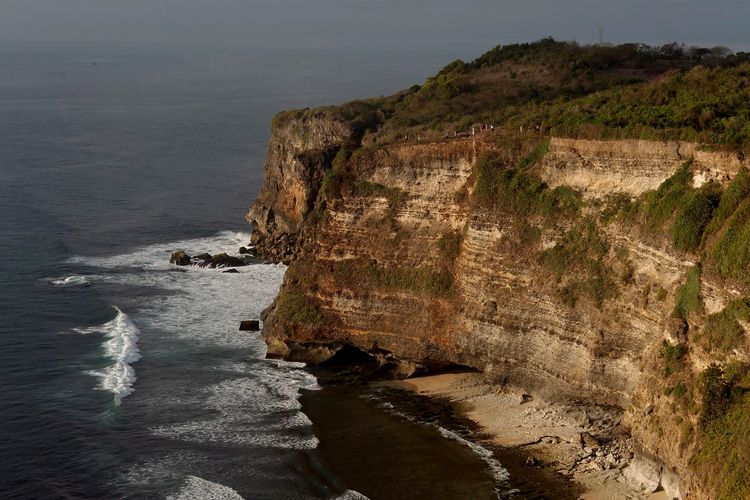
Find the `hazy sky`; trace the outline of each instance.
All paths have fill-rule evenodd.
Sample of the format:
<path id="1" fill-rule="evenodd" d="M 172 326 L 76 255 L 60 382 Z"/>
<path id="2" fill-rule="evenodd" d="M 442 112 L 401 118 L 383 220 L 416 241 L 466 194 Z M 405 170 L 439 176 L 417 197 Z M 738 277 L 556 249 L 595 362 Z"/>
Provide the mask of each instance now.
<path id="1" fill-rule="evenodd" d="M 549 35 L 559 39 L 592 42 L 596 40 L 598 25 L 604 25 L 606 39 L 613 42 L 638 41 L 661 43 L 674 40 L 705 45 L 727 45 L 734 49 L 750 49 L 750 0 L 375 0 L 0 0 L 0 41 L 75 41 L 217 46 L 257 46 L 280 47 L 355 45 L 429 46 L 433 44 L 487 47 L 500 43 L 533 40 Z"/>

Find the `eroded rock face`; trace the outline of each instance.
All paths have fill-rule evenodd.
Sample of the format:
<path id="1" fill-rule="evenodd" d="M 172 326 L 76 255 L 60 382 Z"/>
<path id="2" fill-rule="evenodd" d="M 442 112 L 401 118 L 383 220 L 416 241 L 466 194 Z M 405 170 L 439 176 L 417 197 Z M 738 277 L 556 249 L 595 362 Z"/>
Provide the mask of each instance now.
<path id="1" fill-rule="evenodd" d="M 335 346 L 351 345 L 374 355 L 387 351 L 395 377 L 409 376 L 418 367 L 460 365 L 478 369 L 501 383 L 510 383 L 553 398 L 585 400 L 626 409 L 626 422 L 646 454 L 663 460 L 668 466 L 657 463 L 658 477 L 642 468 L 631 472 L 646 490 L 659 483 L 680 495 L 680 488 L 700 494 L 700 484 L 678 485 L 677 477 L 688 474 L 688 456 L 673 437 L 650 424 L 650 413 L 668 411 L 669 401 L 660 397 L 664 389 L 656 362 L 663 341 L 684 342 L 690 325 L 673 318 L 674 296 L 694 262 L 691 256 L 675 252 L 667 240 L 641 240 L 627 226 L 606 225 L 607 250 L 602 258 L 618 292 L 600 303 L 584 297 L 572 302 L 561 293 L 564 284 L 539 262 L 538 254 L 554 246 L 576 220 L 550 227 L 537 218 L 498 212 L 470 202 L 475 183 L 474 166 L 481 153 L 496 146 L 471 138 L 434 143 L 396 144 L 361 152 L 352 174 L 364 188 L 326 202 L 324 212 L 302 236 L 299 229 L 312 211 L 322 175 L 298 159 L 302 146 L 298 132 L 288 127 L 273 134 L 266 170 L 266 186 L 247 218 L 259 227 L 253 242 L 266 257 L 293 262 L 278 299 L 264 314 L 264 336 L 271 356 L 319 362 L 332 354 Z M 694 180 L 709 175 L 725 181 L 733 176 L 740 163 L 725 165 L 718 156 L 700 159 L 695 144 L 634 141 L 604 142 L 552 139 L 548 155 L 536 168 L 548 184 L 573 186 L 591 199 L 615 193 L 636 195 L 655 188 L 691 159 Z M 313 144 L 318 148 L 333 147 L 346 137 L 345 126 L 327 124 Z M 714 308 L 721 308 L 733 295 L 707 276 L 703 281 Z M 304 346 L 315 346 L 306 355 Z M 526 232 L 536 235 L 527 241 Z"/>
<path id="2" fill-rule="evenodd" d="M 321 183 L 324 170 L 343 143 L 349 139 L 353 132 L 351 126 L 343 121 L 322 116 L 291 119 L 273 129 L 267 152 L 264 184 L 260 194 L 247 215 L 247 220 L 255 229 L 252 242 L 261 258 L 276 261 L 289 261 L 296 246 L 296 238 L 304 218 L 312 211 Z"/>

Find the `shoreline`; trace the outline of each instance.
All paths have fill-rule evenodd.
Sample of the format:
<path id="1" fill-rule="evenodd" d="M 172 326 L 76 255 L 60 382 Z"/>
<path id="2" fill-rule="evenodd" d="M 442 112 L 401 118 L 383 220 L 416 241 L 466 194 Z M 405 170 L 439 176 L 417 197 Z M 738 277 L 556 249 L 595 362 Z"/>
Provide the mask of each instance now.
<path id="1" fill-rule="evenodd" d="M 579 498 L 587 500 L 625 499 L 663 500 L 669 498 L 665 492 L 642 493 L 630 484 L 635 456 L 632 439 L 619 428 L 622 410 L 586 404 L 555 403 L 527 394 L 520 390 L 500 386 L 489 382 L 479 373 L 446 373 L 378 383 L 386 386 L 433 398 L 440 398 L 450 402 L 457 413 L 475 424 L 480 431 L 476 437 L 477 444 L 511 450 L 526 454 L 526 468 L 540 468 L 555 473 L 579 487 L 581 492 Z"/>

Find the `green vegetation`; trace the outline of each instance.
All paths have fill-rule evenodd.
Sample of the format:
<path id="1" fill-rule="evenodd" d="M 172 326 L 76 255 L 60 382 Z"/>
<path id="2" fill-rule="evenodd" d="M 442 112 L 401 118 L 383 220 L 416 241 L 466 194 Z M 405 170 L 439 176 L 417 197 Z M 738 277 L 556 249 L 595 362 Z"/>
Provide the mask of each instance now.
<path id="1" fill-rule="evenodd" d="M 665 377 L 667 377 L 682 370 L 684 366 L 684 358 L 687 352 L 686 348 L 681 345 L 672 345 L 668 340 L 663 340 L 661 355 L 663 362 L 663 372 Z"/>
<path id="2" fill-rule="evenodd" d="M 686 163 L 674 174 L 662 183 L 656 191 L 650 192 L 644 195 L 641 203 L 644 222 L 647 228 L 653 231 L 660 231 L 668 221 L 672 218 L 679 207 L 683 205 L 685 198 L 690 194 L 690 184 L 692 180 L 692 174 L 690 170 L 690 164 Z"/>
<path id="3" fill-rule="evenodd" d="M 495 47 L 472 62 L 455 61 L 424 82 L 392 96 L 351 102 L 343 105 L 283 112 L 274 117 L 274 127 L 317 118 L 340 120 L 352 124 L 356 138 L 378 143 L 391 142 L 408 136 L 439 137 L 469 130 L 476 123 L 491 123 L 500 128 L 533 130 L 548 135 L 596 138 L 631 138 L 689 140 L 735 148 L 750 143 L 750 109 L 746 105 L 750 92 L 750 56 L 744 53 L 730 54 L 723 48 L 706 49 L 669 44 L 657 48 L 632 43 L 615 46 L 587 46 L 545 38 L 536 42 Z"/>
<path id="4" fill-rule="evenodd" d="M 437 270 L 424 267 L 418 268 L 411 267 L 397 268 L 389 268 L 379 265 L 373 261 L 361 259 L 349 259 L 328 263 L 331 272 L 337 284 L 362 289 L 382 289 L 405 290 L 436 296 L 449 296 L 453 287 L 453 276 L 447 269 Z"/>
<path id="5" fill-rule="evenodd" d="M 736 279 L 746 282 L 750 282 L 750 197 L 746 197 L 728 219 L 719 235 L 713 250 L 712 256 L 719 272 L 722 276 Z"/>
<path id="6" fill-rule="evenodd" d="M 295 260 L 288 268 L 284 284 L 279 295 L 277 309 L 279 315 L 287 321 L 313 328 L 318 328 L 324 324 L 324 316 L 316 306 L 315 301 L 307 292 L 314 286 L 314 275 L 309 272 L 313 261 L 306 258 Z"/>
<path id="7" fill-rule="evenodd" d="M 722 194 L 720 202 L 714 213 L 713 218 L 706 229 L 706 234 L 711 234 L 719 231 L 744 200 L 750 195 L 750 175 L 746 168 L 742 167 L 732 180 Z"/>
<path id="8" fill-rule="evenodd" d="M 677 290 L 674 314 L 685 319 L 687 319 L 691 313 L 701 311 L 703 307 L 703 302 L 701 294 L 701 274 L 702 270 L 700 266 L 696 265 L 687 272 L 686 278 L 686 282 Z"/>
<path id="9" fill-rule="evenodd" d="M 548 139 L 537 144 L 531 152 L 520 160 L 518 166 L 519 170 L 524 170 L 542 160 L 549 150 L 550 140 Z"/>
<path id="10" fill-rule="evenodd" d="M 463 239 L 463 233 L 456 231 L 444 233 L 437 242 L 437 246 L 445 259 L 452 261 L 456 259 L 460 252 Z"/>
<path id="11" fill-rule="evenodd" d="M 605 264 L 604 260 L 609 250 L 609 245 L 600 233 L 595 221 L 590 218 L 585 218 L 579 225 L 566 232 L 554 247 L 544 251 L 540 257 L 540 263 L 555 273 L 560 280 L 563 276 L 570 276 L 572 280 L 560 289 L 560 294 L 563 302 L 569 305 L 574 305 L 580 293 L 587 296 L 599 306 L 607 299 L 616 295 L 617 288 L 612 276 L 611 269 Z"/>
<path id="12" fill-rule="evenodd" d="M 568 186 L 561 186 L 550 190 L 538 175 L 526 171 L 531 161 L 538 161 L 546 150 L 546 146 L 542 144 L 520 162 L 524 167 L 508 167 L 505 162 L 499 155 L 489 154 L 482 156 L 477 162 L 475 167 L 477 176 L 475 196 L 479 202 L 492 205 L 517 215 L 528 216 L 534 214 L 539 214 L 546 218 L 569 217 L 577 214 L 581 206 L 580 195 Z"/>
<path id="13" fill-rule="evenodd" d="M 705 325 L 697 341 L 708 350 L 716 349 L 726 352 L 738 347 L 740 342 L 745 338 L 745 332 L 743 327 L 741 326 L 740 321 L 746 322 L 750 321 L 750 299 L 746 298 L 729 303 L 721 312 L 712 314 L 707 317 Z"/>
<path id="14" fill-rule="evenodd" d="M 278 312 L 285 320 L 315 328 L 320 327 L 323 323 L 323 317 L 320 311 L 312 305 L 310 300 L 303 292 L 294 290 L 295 291 L 286 291 L 279 296 L 278 308 Z"/>
<path id="15" fill-rule="evenodd" d="M 750 477 L 747 473 L 750 467 L 750 377 L 747 365 L 732 364 L 723 366 L 711 365 L 703 374 L 703 396 L 700 422 L 701 432 L 696 453 L 691 462 L 705 481 L 716 491 L 718 500 L 730 500 L 750 497 Z"/>
<path id="16" fill-rule="evenodd" d="M 713 183 L 709 183 L 696 190 L 692 190 L 684 197 L 683 202 L 676 214 L 672 229 L 672 239 L 676 248 L 683 251 L 695 251 L 699 246 L 703 237 L 704 230 L 711 220 L 715 209 L 719 204 L 721 193 L 720 187 Z"/>
<path id="17" fill-rule="evenodd" d="M 354 184 L 353 194 L 357 196 L 374 197 L 381 197 L 387 199 L 391 208 L 396 208 L 402 204 L 408 197 L 407 193 L 398 188 L 388 187 L 378 183 L 374 183 L 367 181 L 360 181 Z"/>
<path id="18" fill-rule="evenodd" d="M 645 194 L 635 204 L 623 206 L 622 212 L 626 218 L 631 219 L 640 216 L 645 228 L 654 234 L 660 234 L 670 222 L 672 241 L 676 248 L 683 251 L 696 251 L 700 246 L 706 227 L 710 224 L 715 210 L 720 203 L 721 195 L 720 187 L 714 183 L 708 183 L 696 190 L 691 187 L 692 175 L 689 162 L 661 184 L 657 190 Z"/>

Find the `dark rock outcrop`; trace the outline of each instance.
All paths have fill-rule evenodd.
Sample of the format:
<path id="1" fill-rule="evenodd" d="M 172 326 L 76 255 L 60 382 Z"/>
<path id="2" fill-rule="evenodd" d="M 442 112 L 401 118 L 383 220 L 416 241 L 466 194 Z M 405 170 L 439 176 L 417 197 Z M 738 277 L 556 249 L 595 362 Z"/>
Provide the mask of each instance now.
<path id="1" fill-rule="evenodd" d="M 180 266 L 186 266 L 191 264 L 191 257 L 181 250 L 178 250 L 173 253 L 170 259 L 170 263 Z"/>
<path id="2" fill-rule="evenodd" d="M 258 320 L 244 320 L 240 322 L 239 331 L 259 331 L 260 327 L 260 324 Z"/>

